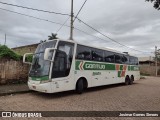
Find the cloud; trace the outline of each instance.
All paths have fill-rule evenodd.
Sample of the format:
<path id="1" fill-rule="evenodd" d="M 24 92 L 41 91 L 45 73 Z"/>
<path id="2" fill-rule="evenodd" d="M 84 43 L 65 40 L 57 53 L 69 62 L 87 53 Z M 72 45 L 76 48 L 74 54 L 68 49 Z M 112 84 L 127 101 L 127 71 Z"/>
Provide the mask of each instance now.
<path id="1" fill-rule="evenodd" d="M 130 47 L 136 49 L 146 52 L 153 52 L 154 45 L 160 45 L 160 33 L 159 35 L 160 28 L 160 24 L 159 11 L 155 10 L 152 5 L 144 0 L 139 1 L 131 0 L 120 0 L 116 1 L 110 0 L 98 0 L 96 1 L 88 0 L 78 17 L 106 35 L 116 40 L 117 41 Z M 15 14 L 0 10 L 0 42 L 2 45 L 4 38 L 4 33 L 8 34 L 7 35 L 7 45 L 10 47 L 14 47 L 19 46 L 36 43 L 42 40 L 47 39 L 50 34 L 55 32 L 61 27 L 58 25 L 43 21 Z M 141 56 L 145 54 L 121 46 L 115 43 L 79 22 L 80 21 L 76 20 L 74 26 L 92 35 L 88 35 L 74 29 L 74 38 L 77 42 L 95 46 L 100 47 L 105 47 L 115 49 L 122 52 L 127 51 L 135 55 Z M 26 0 L 0 0 L 0 1 L 34 8 L 65 13 L 70 14 L 70 0 Z M 63 24 L 68 17 L 67 16 L 63 16 L 33 11 L 0 4 L 0 8 L 3 8 L 38 17 L 49 20 L 61 23 Z M 58 33 L 58 37 L 64 39 L 68 39 L 69 35 L 70 29 L 64 26 Z M 84 1 L 82 0 L 74 0 L 74 16 L 77 13 Z M 93 36 L 94 35 L 102 38 L 101 40 Z M 68 20 L 67 25 L 70 25 L 70 20 Z M 151 54 L 150 53 L 145 55 L 147 56 Z"/>

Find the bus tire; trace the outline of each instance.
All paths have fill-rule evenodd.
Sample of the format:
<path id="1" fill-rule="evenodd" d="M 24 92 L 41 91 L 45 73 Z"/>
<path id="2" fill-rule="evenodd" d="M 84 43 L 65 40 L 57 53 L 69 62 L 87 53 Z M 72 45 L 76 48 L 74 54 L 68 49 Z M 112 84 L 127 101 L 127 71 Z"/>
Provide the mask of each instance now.
<path id="1" fill-rule="evenodd" d="M 79 79 L 76 85 L 76 91 L 78 94 L 82 94 L 82 93 L 84 89 L 83 79 Z"/>
<path id="2" fill-rule="evenodd" d="M 127 75 L 125 79 L 125 85 L 129 85 L 130 79 L 128 75 Z"/>
<path id="3" fill-rule="evenodd" d="M 132 85 L 134 80 L 134 76 L 132 74 L 130 80 L 129 85 Z"/>

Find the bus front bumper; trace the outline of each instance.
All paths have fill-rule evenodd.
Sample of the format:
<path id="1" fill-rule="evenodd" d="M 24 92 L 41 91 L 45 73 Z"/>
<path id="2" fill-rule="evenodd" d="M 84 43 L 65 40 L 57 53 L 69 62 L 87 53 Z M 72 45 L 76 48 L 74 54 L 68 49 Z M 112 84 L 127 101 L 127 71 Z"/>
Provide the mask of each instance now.
<path id="1" fill-rule="evenodd" d="M 53 93 L 53 91 L 52 91 L 50 82 L 48 83 L 46 83 L 40 84 L 40 81 L 35 81 L 29 80 L 28 82 L 28 86 L 30 90 L 32 90 L 45 93 Z"/>

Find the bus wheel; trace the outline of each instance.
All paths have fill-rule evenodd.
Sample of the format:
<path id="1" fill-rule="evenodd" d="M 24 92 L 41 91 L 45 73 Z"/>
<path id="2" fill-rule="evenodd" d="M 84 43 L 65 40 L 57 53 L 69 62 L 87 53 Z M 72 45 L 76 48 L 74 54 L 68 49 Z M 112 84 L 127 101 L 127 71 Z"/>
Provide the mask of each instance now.
<path id="1" fill-rule="evenodd" d="M 132 75 L 131 74 L 131 78 L 129 84 L 130 85 L 132 85 L 134 80 L 134 76 Z"/>
<path id="2" fill-rule="evenodd" d="M 83 79 L 79 79 L 76 85 L 76 90 L 78 94 L 82 94 L 82 93 L 84 89 Z"/>
<path id="3" fill-rule="evenodd" d="M 125 85 L 128 85 L 130 81 L 130 79 L 128 75 L 127 75 L 125 79 Z"/>

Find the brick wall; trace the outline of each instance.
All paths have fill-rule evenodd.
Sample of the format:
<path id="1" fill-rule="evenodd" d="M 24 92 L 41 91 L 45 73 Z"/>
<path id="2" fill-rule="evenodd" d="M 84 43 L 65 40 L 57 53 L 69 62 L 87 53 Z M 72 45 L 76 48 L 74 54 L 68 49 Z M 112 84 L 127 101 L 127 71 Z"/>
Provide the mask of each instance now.
<path id="1" fill-rule="evenodd" d="M 1 59 L 0 62 L 0 84 L 9 83 L 11 83 L 17 81 L 22 81 L 26 82 L 28 79 L 28 74 L 30 67 L 30 65 L 26 64 L 25 64 L 21 61 L 17 61 L 5 59 Z M 144 65 L 140 65 L 140 72 L 144 74 L 148 74 L 154 76 L 155 76 L 155 66 Z M 160 65 L 158 68 L 159 72 L 158 75 L 160 75 Z"/>
<path id="2" fill-rule="evenodd" d="M 155 75 L 156 70 L 155 66 L 145 65 L 140 65 L 140 73 L 145 74 L 152 75 L 150 76 L 155 76 L 156 74 Z M 160 75 L 160 66 L 158 66 L 158 75 Z"/>
<path id="3" fill-rule="evenodd" d="M 13 51 L 20 55 L 24 55 L 26 53 L 34 53 L 38 45 L 39 44 L 31 44 L 33 45 L 28 45 L 14 48 L 12 48 Z"/>
<path id="4" fill-rule="evenodd" d="M 27 81 L 28 77 L 28 73 L 30 68 L 30 65 L 26 64 L 25 65 L 22 61 L 18 61 L 3 59 L 1 59 L 0 62 L 0 82 L 1 84 L 13 82 L 19 81 L 23 81 L 23 82 Z"/>
<path id="5" fill-rule="evenodd" d="M 20 83 L 20 81 L 24 82 L 27 81 L 28 77 L 28 74 L 30 67 L 28 64 L 25 64 L 21 61 L 17 61 L 6 59 L 0 59 L 0 84 L 11 83 L 19 81 Z M 31 44 L 33 45 L 29 45 L 13 48 L 11 49 L 16 53 L 20 55 L 24 55 L 26 53 L 34 53 L 38 45 L 39 44 Z"/>

